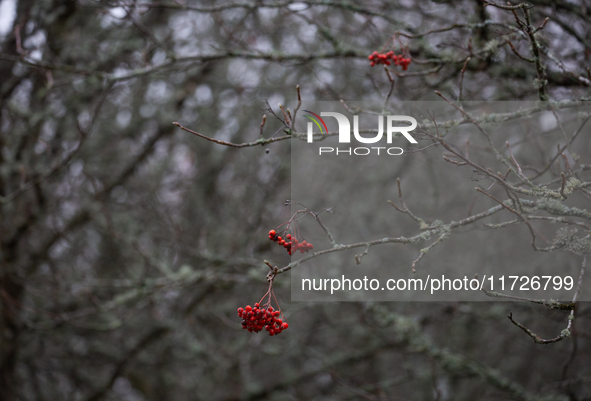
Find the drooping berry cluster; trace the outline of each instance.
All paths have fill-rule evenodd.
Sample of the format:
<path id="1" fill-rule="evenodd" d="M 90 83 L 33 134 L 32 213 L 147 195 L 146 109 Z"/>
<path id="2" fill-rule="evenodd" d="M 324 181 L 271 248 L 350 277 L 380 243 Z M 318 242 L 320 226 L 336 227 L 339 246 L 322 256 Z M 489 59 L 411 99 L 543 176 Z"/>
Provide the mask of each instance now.
<path id="1" fill-rule="evenodd" d="M 284 330 L 286 330 L 289 326 L 287 322 L 285 322 L 279 317 L 281 313 L 279 310 L 274 310 L 272 306 L 268 306 L 267 308 L 260 308 L 260 303 L 255 303 L 254 308 L 249 305 L 244 308 L 241 307 L 237 309 L 238 316 L 242 318 L 242 328 L 255 333 L 263 330 L 264 329 L 272 336 L 279 334 Z"/>
<path id="2" fill-rule="evenodd" d="M 288 251 L 289 255 L 291 255 L 299 250 L 301 254 L 302 253 L 308 252 L 313 249 L 313 244 L 309 243 L 305 240 L 301 242 L 299 242 L 296 237 L 289 234 L 286 235 L 285 239 L 278 235 L 275 230 L 269 230 L 269 239 L 275 242 L 284 247 Z"/>
<path id="3" fill-rule="evenodd" d="M 392 61 L 396 66 L 401 66 L 403 70 L 407 70 L 408 66 L 411 62 L 411 59 L 403 57 L 403 55 L 397 55 L 392 51 L 387 52 L 382 54 L 375 51 L 367 57 L 371 61 L 370 65 L 373 66 L 379 64 L 391 65 Z"/>

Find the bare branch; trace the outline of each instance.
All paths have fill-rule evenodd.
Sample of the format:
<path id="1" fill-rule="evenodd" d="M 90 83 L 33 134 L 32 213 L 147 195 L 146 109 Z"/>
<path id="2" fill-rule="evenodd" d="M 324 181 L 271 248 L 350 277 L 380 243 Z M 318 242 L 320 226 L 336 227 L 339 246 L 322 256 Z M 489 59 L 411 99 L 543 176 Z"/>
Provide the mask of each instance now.
<path id="1" fill-rule="evenodd" d="M 262 138 L 252 142 L 237 144 L 225 141 L 215 139 L 199 133 L 183 126 L 177 122 L 173 122 L 173 125 L 177 126 L 183 130 L 193 134 L 209 141 L 222 145 L 231 147 L 240 148 L 256 146 L 263 146 L 267 144 L 279 141 L 286 140 L 292 138 L 289 135 L 278 137 L 266 139 Z"/>

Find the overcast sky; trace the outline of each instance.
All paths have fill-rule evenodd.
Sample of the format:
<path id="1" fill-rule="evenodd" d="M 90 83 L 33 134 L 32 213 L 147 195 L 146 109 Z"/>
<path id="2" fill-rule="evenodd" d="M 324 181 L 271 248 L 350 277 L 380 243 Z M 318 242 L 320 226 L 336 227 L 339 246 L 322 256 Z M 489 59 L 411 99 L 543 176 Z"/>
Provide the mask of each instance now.
<path id="1" fill-rule="evenodd" d="M 0 35 L 4 36 L 8 34 L 12 28 L 14 19 L 16 15 L 16 0 L 0 0 Z"/>

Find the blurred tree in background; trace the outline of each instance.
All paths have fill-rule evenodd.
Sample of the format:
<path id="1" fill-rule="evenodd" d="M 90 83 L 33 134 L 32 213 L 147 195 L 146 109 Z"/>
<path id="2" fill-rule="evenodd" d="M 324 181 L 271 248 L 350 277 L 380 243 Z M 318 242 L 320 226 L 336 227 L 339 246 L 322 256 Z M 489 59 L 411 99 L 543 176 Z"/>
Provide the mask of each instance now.
<path id="1" fill-rule="evenodd" d="M 287 255 L 267 241 L 268 230 L 290 217 L 284 201 L 290 198 L 290 149 L 287 141 L 242 149 L 229 148 L 192 136 L 172 125 L 175 120 L 212 138 L 237 143 L 257 141 L 265 105 L 295 104 L 297 84 L 304 100 L 381 100 L 389 93 L 390 81 L 380 66 L 370 68 L 367 56 L 374 50 L 390 49 L 394 37 L 406 46 L 412 62 L 407 71 L 397 70 L 392 100 L 439 100 L 434 90 L 453 100 L 493 100 L 590 101 L 591 7 L 586 0 L 531 0 L 532 8 L 495 7 L 479 0 L 387 1 L 183 1 L 1 0 L 2 14 L 16 6 L 14 22 L 6 21 L 0 47 L 0 400 L 253 400 L 438 399 L 591 400 L 591 330 L 589 305 L 580 303 L 571 339 L 540 347 L 506 320 L 507 303 L 289 303 L 289 277 L 276 281 L 275 290 L 290 321 L 290 330 L 276 338 L 242 332 L 235 308 L 258 299 L 266 287 L 264 259 L 288 263 Z M 517 302 L 510 307 L 550 337 L 564 323 L 565 313 Z M 266 137 L 282 126 L 270 117 L 265 128 Z M 589 149 L 589 128 L 579 138 Z"/>

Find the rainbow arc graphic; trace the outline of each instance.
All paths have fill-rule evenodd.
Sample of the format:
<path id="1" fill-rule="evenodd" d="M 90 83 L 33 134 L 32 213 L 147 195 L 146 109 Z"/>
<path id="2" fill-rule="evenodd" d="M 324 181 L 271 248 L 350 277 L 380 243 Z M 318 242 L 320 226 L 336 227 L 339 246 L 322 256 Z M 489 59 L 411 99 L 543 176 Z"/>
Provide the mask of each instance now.
<path id="1" fill-rule="evenodd" d="M 328 133 L 327 127 L 323 119 L 317 114 L 313 112 L 306 110 L 303 111 L 312 115 L 305 115 L 305 117 L 310 119 L 311 120 L 317 125 L 321 132 L 322 133 Z M 324 129 L 323 131 L 322 127 L 323 125 Z M 321 122 L 322 126 L 320 124 Z"/>

